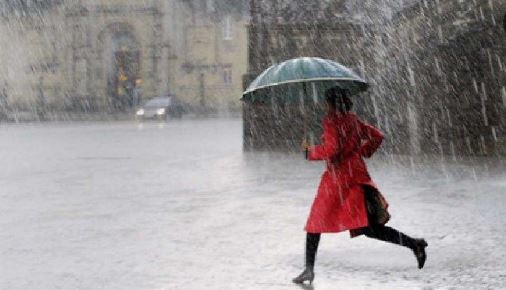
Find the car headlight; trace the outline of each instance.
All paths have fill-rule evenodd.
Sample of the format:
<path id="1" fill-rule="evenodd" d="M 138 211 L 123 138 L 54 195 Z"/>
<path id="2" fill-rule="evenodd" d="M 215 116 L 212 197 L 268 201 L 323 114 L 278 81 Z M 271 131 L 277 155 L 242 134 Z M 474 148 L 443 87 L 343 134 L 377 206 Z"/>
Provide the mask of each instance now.
<path id="1" fill-rule="evenodd" d="M 157 110 L 157 115 L 161 115 L 165 114 L 166 111 L 165 108 L 162 108 Z"/>
<path id="2" fill-rule="evenodd" d="M 145 111 L 144 113 L 144 109 L 140 109 L 136 112 L 136 116 L 137 115 L 139 116 L 144 115 Z"/>

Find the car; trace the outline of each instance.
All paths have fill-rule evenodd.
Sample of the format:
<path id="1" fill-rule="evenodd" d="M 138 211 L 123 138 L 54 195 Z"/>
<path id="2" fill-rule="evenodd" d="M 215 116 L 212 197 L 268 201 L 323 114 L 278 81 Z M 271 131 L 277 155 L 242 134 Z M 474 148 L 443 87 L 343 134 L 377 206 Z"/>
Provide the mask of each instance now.
<path id="1" fill-rule="evenodd" d="M 153 119 L 164 120 L 170 118 L 182 118 L 183 114 L 187 112 L 185 104 L 178 99 L 174 96 L 163 96 L 153 98 L 145 102 L 136 112 L 136 118 L 140 120 L 149 119 Z"/>

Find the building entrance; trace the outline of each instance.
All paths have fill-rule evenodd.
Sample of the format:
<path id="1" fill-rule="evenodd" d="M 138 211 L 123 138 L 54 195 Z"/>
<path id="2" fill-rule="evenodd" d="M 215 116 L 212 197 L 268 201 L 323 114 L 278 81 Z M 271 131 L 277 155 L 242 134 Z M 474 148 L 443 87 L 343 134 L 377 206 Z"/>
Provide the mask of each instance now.
<path id="1" fill-rule="evenodd" d="M 99 38 L 102 48 L 103 66 L 107 83 L 107 94 L 109 99 L 108 104 L 113 111 L 128 111 L 136 107 L 141 102 L 140 85 L 142 83 L 141 76 L 141 46 L 136 37 L 134 29 L 130 25 L 123 23 L 116 23 L 107 27 Z"/>
<path id="2" fill-rule="evenodd" d="M 112 105 L 117 110 L 124 111 L 136 107 L 139 103 L 138 85 L 140 80 L 139 77 L 139 51 L 121 50 L 114 52 L 113 59 L 113 64 L 111 88 Z"/>

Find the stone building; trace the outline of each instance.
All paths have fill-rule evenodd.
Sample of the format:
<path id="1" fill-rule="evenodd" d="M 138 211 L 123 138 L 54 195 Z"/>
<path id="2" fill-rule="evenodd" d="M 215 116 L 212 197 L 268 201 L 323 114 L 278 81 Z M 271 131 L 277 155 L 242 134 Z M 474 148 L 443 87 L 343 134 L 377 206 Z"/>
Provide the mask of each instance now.
<path id="1" fill-rule="evenodd" d="M 506 99 L 504 61 L 506 54 L 504 23 L 506 10 L 506 2 L 499 0 L 406 1 L 386 4 L 375 1 L 364 1 L 360 4 L 344 1 L 313 1 L 309 5 L 304 1 L 268 1 L 252 0 L 252 22 L 249 28 L 250 37 L 249 72 L 245 79 L 246 83 L 271 64 L 296 56 L 319 56 L 333 59 L 353 68 L 356 72 L 363 75 L 371 84 L 369 92 L 354 99 L 360 115 L 375 124 L 388 134 L 382 149 L 388 152 L 403 154 L 433 154 L 451 156 L 455 159 L 465 155 L 490 155 L 503 154 L 505 149 L 505 133 Z M 272 113 L 273 109 L 263 104 L 244 103 L 244 148 L 278 148 L 284 150 L 297 149 L 301 137 L 300 126 L 293 122 L 280 126 L 284 121 Z M 314 116 L 314 122 L 321 120 L 323 113 L 320 109 Z M 288 117 L 295 120 L 300 119 L 300 111 Z M 273 27 L 281 27 L 282 35 L 277 34 Z M 316 137 L 319 129 L 317 124 L 313 122 Z M 288 43 L 287 47 L 281 47 L 275 42 Z M 320 31 L 329 32 L 324 37 Z M 262 59 L 264 63 L 258 63 L 256 59 Z M 271 141 L 272 137 L 282 141 Z"/>
<path id="2" fill-rule="evenodd" d="M 216 110 L 240 111 L 241 105 L 239 99 L 242 93 L 242 77 L 246 71 L 247 65 L 247 33 L 246 26 L 249 21 L 249 15 L 247 2 L 243 0 L 212 0 L 189 2 L 191 13 L 190 17 L 191 23 L 186 29 L 186 40 L 189 50 L 184 50 L 180 70 L 176 73 L 178 86 L 176 91 L 179 95 L 186 96 L 195 104 L 205 108 Z"/>
<path id="3" fill-rule="evenodd" d="M 242 76 L 246 70 L 247 48 L 246 37 L 247 9 L 240 0 L 233 5 L 226 5 L 225 0 L 206 1 L 202 0 L 152 0 L 146 1 L 122 0 L 89 1 L 73 0 L 54 1 L 10 1 L 0 4 L 0 30 L 2 34 L 0 56 L 0 87 L 5 91 L 4 98 L 10 109 L 34 108 L 42 112 L 58 112 L 63 110 L 92 111 L 128 111 L 146 99 L 157 96 L 173 94 L 196 107 L 207 110 L 231 110 L 239 108 L 238 98 L 242 90 Z"/>
<path id="4" fill-rule="evenodd" d="M 389 60 L 378 75 L 396 76 L 386 79 L 383 83 L 394 98 L 402 99 L 396 113 L 397 120 L 394 125 L 406 134 L 411 140 L 411 146 L 404 151 L 416 153 L 425 152 L 450 156 L 455 159 L 467 155 L 501 155 L 506 153 L 506 78 L 505 64 L 506 54 L 506 32 L 504 28 L 504 18 L 506 14 L 506 2 L 497 0 L 486 0 L 482 1 L 418 1 L 394 15 L 388 28 L 382 36 L 385 41 L 383 47 Z M 396 100 L 388 98 L 381 102 L 384 108 Z"/>

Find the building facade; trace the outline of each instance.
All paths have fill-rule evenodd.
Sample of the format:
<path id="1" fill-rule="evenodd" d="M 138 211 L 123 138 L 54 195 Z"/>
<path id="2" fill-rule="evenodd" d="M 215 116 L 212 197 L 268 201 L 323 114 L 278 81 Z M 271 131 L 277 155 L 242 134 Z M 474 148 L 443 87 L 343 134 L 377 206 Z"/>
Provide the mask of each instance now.
<path id="1" fill-rule="evenodd" d="M 43 7 L 33 7 L 37 2 L 28 1 L 20 7 L 4 4 L 0 21 L 1 42 L 0 59 L 0 86 L 4 92 L 3 101 L 12 109 L 34 108 L 42 112 L 69 110 L 84 111 L 109 111 L 116 112 L 129 111 L 148 98 L 171 94 L 201 110 L 222 110 L 237 109 L 242 88 L 241 76 L 246 72 L 247 49 L 246 36 L 247 9 L 240 5 L 225 7 L 218 1 L 149 0 L 141 2 L 132 0 L 82 1 L 78 0 L 62 0 Z"/>

